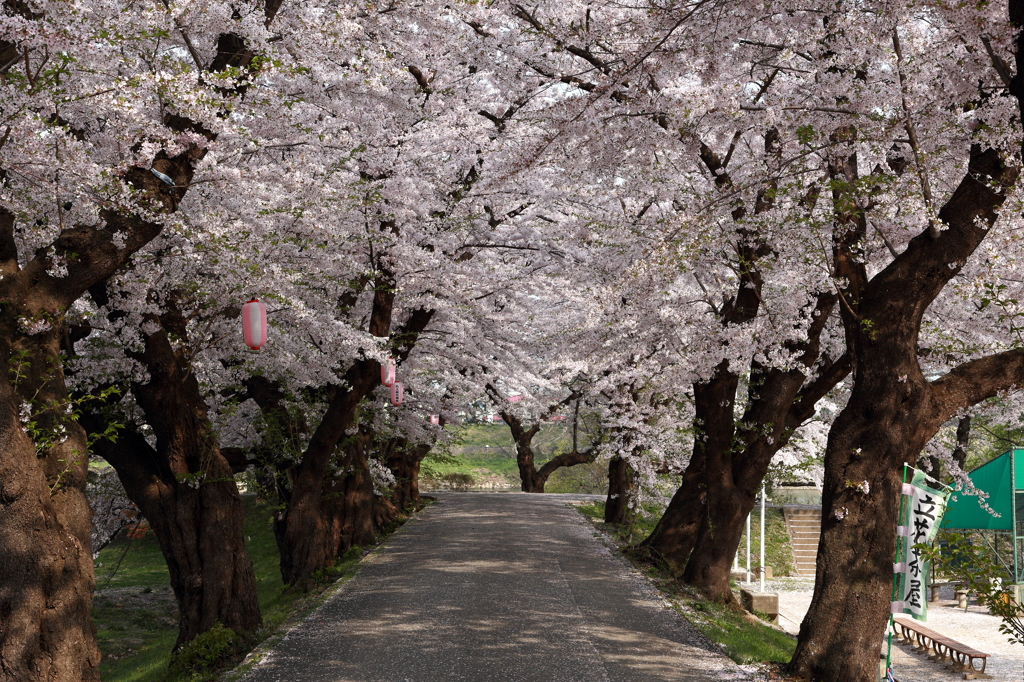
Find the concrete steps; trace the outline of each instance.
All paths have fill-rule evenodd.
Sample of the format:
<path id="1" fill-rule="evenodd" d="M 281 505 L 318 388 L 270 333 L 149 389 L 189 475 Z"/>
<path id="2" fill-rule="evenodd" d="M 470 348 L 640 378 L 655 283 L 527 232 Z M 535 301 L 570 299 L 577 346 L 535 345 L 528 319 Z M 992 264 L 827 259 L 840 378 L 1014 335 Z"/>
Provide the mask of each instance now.
<path id="1" fill-rule="evenodd" d="M 820 507 L 802 506 L 796 507 L 784 506 L 783 510 L 791 541 L 796 573 L 801 576 L 814 576 L 817 550 L 820 537 L 821 515 Z"/>

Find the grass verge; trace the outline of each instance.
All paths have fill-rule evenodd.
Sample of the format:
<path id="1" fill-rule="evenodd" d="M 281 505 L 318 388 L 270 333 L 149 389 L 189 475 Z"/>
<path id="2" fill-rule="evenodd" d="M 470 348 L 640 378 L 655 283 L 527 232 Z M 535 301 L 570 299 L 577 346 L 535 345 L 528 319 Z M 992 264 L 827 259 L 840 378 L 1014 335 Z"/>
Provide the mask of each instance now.
<path id="1" fill-rule="evenodd" d="M 790 635 L 758 619 L 737 606 L 712 602 L 674 581 L 661 569 L 638 559 L 635 554 L 623 550 L 647 537 L 653 529 L 658 517 L 647 510 L 628 527 L 610 526 L 603 523 L 605 502 L 576 505 L 577 509 L 616 544 L 618 550 L 651 579 L 677 611 L 735 662 L 740 664 L 765 663 L 775 664 L 788 663 L 795 649 L 796 640 Z"/>
<path id="2" fill-rule="evenodd" d="M 95 564 L 97 585 L 93 611 L 102 658 L 100 673 L 105 682 L 199 682 L 216 678 L 218 672 L 170 671 L 168 667 L 172 648 L 177 637 L 178 614 L 176 601 L 171 590 L 168 569 L 152 532 L 133 539 L 121 536 L 101 552 Z M 285 625 L 301 618 L 321 603 L 351 575 L 363 555 L 362 549 L 354 548 L 323 576 L 321 589 L 311 593 L 285 592 L 279 569 L 279 558 L 271 523 L 274 506 L 257 502 L 253 496 L 243 496 L 246 513 L 244 530 L 257 581 L 257 591 L 264 624 L 250 640 L 231 639 L 226 633 L 213 633 L 195 654 L 211 663 L 223 664 L 239 660 L 249 651 L 270 638 Z"/>

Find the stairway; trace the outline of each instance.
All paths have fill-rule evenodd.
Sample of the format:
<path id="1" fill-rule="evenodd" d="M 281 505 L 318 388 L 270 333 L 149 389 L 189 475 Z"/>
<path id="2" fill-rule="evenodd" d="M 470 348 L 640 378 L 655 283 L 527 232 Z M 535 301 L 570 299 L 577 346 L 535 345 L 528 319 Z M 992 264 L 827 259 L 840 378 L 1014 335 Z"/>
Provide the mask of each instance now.
<path id="1" fill-rule="evenodd" d="M 814 576 L 817 550 L 820 537 L 821 515 L 820 506 L 802 505 L 787 505 L 783 507 L 785 519 L 791 540 L 796 573 L 800 576 Z"/>

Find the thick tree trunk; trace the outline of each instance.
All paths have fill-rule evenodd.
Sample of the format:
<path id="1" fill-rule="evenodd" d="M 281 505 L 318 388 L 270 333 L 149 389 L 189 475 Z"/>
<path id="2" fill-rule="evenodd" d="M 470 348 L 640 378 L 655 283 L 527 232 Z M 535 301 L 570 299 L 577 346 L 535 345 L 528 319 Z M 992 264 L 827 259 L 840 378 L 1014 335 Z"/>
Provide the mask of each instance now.
<path id="1" fill-rule="evenodd" d="M 668 506 L 652 532 L 639 546 L 643 550 L 649 551 L 656 559 L 663 562 L 671 574 L 675 576 L 681 575 L 696 542 L 699 527 L 703 518 L 707 495 L 704 480 L 704 467 L 706 462 L 703 449 L 695 448 L 687 467 L 683 472 L 681 484 L 674 494 Z"/>
<path id="2" fill-rule="evenodd" d="M 337 505 L 344 507 L 344 491 L 333 490 L 334 484 L 326 479 L 337 444 L 354 420 L 358 402 L 379 383 L 379 363 L 372 361 L 356 362 L 346 375 L 346 389 L 339 389 L 314 433 L 299 464 L 293 467 L 291 493 L 287 507 L 275 516 L 274 529 L 280 553 L 282 578 L 285 584 L 307 590 L 315 585 L 314 575 L 333 564 L 341 543 L 342 530 Z"/>
<path id="3" fill-rule="evenodd" d="M 715 601 L 726 603 L 735 601 L 729 584 L 732 564 L 741 539 L 745 521 L 754 503 L 754 496 L 743 486 L 731 486 L 725 490 L 716 491 L 708 496 L 708 504 L 696 534 L 695 547 L 688 559 L 681 578 L 682 582 L 697 588 L 706 596 Z"/>
<path id="4" fill-rule="evenodd" d="M 609 485 L 605 508 L 604 523 L 623 525 L 629 522 L 631 515 L 630 504 L 636 493 L 635 475 L 626 459 L 617 455 L 609 460 L 608 478 Z"/>
<path id="5" fill-rule="evenodd" d="M 21 402 L 4 375 L 0 380 L 0 678 L 14 682 L 45 680 L 56 682 L 99 681 L 99 656 L 91 614 L 94 580 L 89 537 L 81 537 L 88 529 L 88 506 L 81 510 L 74 497 L 80 494 L 84 504 L 84 470 L 81 474 L 82 486 L 79 491 L 77 466 L 58 481 L 49 481 L 38 461 L 35 445 L 23 430 L 18 417 Z M 74 440 L 84 453 L 84 438 Z"/>
<path id="6" fill-rule="evenodd" d="M 710 480 L 721 478 L 720 464 L 715 470 L 709 468 L 732 451 L 732 440 L 735 431 L 733 409 L 739 377 L 728 371 L 728 364 L 724 361 L 716 369 L 715 374 L 709 381 L 694 386 L 695 418 L 694 446 L 690 461 L 683 475 L 682 483 L 652 533 L 641 545 L 663 561 L 674 576 L 681 576 L 691 553 L 699 537 L 699 529 L 709 520 L 707 508 Z M 711 453 L 719 453 L 713 463 Z"/>
<path id="7" fill-rule="evenodd" d="M 195 374 L 183 352 L 174 350 L 163 328 L 147 336 L 145 350 L 137 355 L 151 373 L 149 383 L 132 385 L 134 394 L 157 438 L 155 451 L 139 434 L 127 432 L 114 443 L 98 443 L 97 450 L 114 466 L 130 499 L 139 507 L 155 533 L 168 566 L 172 587 L 179 604 L 179 631 L 175 649 L 219 623 L 238 632 L 254 632 L 262 623 L 257 599 L 255 573 L 245 544 L 243 531 L 244 511 L 233 477 L 232 466 L 218 448 Z M 182 321 L 176 311 L 164 315 L 162 325 Z M 185 339 L 183 329 L 175 330 Z"/>
<path id="8" fill-rule="evenodd" d="M 179 606 L 179 629 L 175 650 L 218 623 L 241 633 L 252 633 L 262 624 L 257 598 L 255 575 L 244 540 L 243 529 L 244 511 L 228 463 L 211 450 L 205 453 L 206 461 L 203 470 L 176 475 L 170 471 L 161 452 L 150 447 L 143 437 L 133 432 L 122 432 L 116 444 L 102 445 L 98 450 L 115 468 L 130 499 L 139 507 L 155 534 L 168 567 L 172 587 Z"/>
<path id="9" fill-rule="evenodd" d="M 871 319 L 872 326 L 848 325 L 848 346 L 857 350 L 857 373 L 849 401 L 832 426 L 826 451 L 822 532 L 818 553 L 815 592 L 802 626 L 790 670 L 808 679 L 841 682 L 859 682 L 874 678 L 885 623 L 888 617 L 896 522 L 903 462 L 914 464 L 922 447 L 954 413 L 1024 379 L 1024 352 L 1012 351 L 967 362 L 933 383 L 925 380 L 917 360 L 918 332 L 925 311 L 959 267 L 974 252 L 997 217 L 1007 187 L 1016 181 L 1016 171 L 1004 167 L 994 151 L 971 150 L 969 173 L 938 214 L 948 230 L 926 230 L 869 283 L 851 306 L 861 319 Z"/>
<path id="10" fill-rule="evenodd" d="M 895 394 L 879 384 L 891 384 L 891 377 L 914 371 L 906 362 L 892 362 L 888 370 L 906 370 L 872 382 L 862 374 L 846 408 L 833 425 L 826 453 L 826 474 L 824 479 L 821 539 L 818 552 L 815 591 L 811 607 L 802 624 L 792 669 L 810 679 L 856 682 L 874 678 L 885 624 L 888 619 L 893 557 L 902 464 L 916 462 L 916 455 L 934 432 L 923 413 L 921 399 L 923 379 L 907 380 L 906 395 Z"/>
<path id="11" fill-rule="evenodd" d="M 737 433 L 733 423 L 733 408 L 728 396 L 734 396 L 738 381 L 722 367 L 711 381 L 695 388 L 696 422 L 705 425 L 705 437 L 695 439 L 695 449 L 680 488 L 650 538 L 643 543 L 663 559 L 674 574 L 712 599 L 728 602 L 733 599 L 729 583 L 731 565 L 741 537 L 743 522 L 750 511 L 772 458 L 788 441 L 793 432 L 813 414 L 816 402 L 849 374 L 851 364 L 847 355 L 834 362 L 823 362 L 815 379 L 805 382 L 805 374 L 798 370 L 783 371 L 752 363 L 747 407 Z M 836 300 L 833 295 L 820 295 L 815 304 L 812 324 L 805 340 L 790 347 L 802 351 L 801 363 L 809 368 L 819 360 L 820 336 Z"/>
<path id="12" fill-rule="evenodd" d="M 342 535 L 336 522 L 337 514 L 331 497 L 327 495 L 327 474 L 338 443 L 354 422 L 359 404 L 373 389 L 380 385 L 380 364 L 372 360 L 359 360 L 351 366 L 345 376 L 344 389 L 337 389 L 324 416 L 314 432 L 300 462 L 292 470 L 291 494 L 286 509 L 275 516 L 274 527 L 281 558 L 281 572 L 285 584 L 307 590 L 313 588 L 314 574 L 333 564 Z M 431 310 L 417 309 L 392 338 L 400 360 L 408 357 L 420 333 L 426 328 L 434 314 Z M 386 336 L 390 327 L 394 292 L 393 283 L 385 283 L 375 293 L 369 332 L 377 336 Z M 363 531 L 352 527 L 351 537 L 364 537 Z"/>
<path id="13" fill-rule="evenodd" d="M 530 443 L 533 434 L 531 433 L 528 439 L 516 439 L 517 459 L 517 463 L 521 481 L 521 488 L 522 492 L 533 493 L 544 493 L 544 482 L 538 482 L 537 471 L 535 464 L 535 456 Z"/>
<path id="14" fill-rule="evenodd" d="M 365 449 L 372 438 L 372 432 L 362 432 L 345 440 L 341 446 L 345 453 L 338 463 L 337 468 L 343 474 L 334 478 L 324 498 L 330 505 L 327 511 L 330 525 L 332 552 L 334 556 L 339 556 L 355 546 L 370 546 L 375 540 L 374 516 L 375 510 L 373 484 Z"/>
<path id="15" fill-rule="evenodd" d="M 418 507 L 421 502 L 418 483 L 419 472 L 422 461 L 431 450 L 431 444 L 417 444 L 409 446 L 405 439 L 396 439 L 386 461 L 387 466 L 395 477 L 396 482 L 391 498 L 393 503 L 399 512 L 406 512 Z"/>
<path id="16" fill-rule="evenodd" d="M 41 351 L 28 354 L 34 371 L 52 372 L 54 377 L 49 399 L 56 405 L 67 405 L 56 332 L 69 308 L 90 287 L 109 278 L 140 249 L 159 235 L 163 221 L 150 222 L 128 212 L 102 209 L 98 225 L 80 225 L 64 229 L 48 248 L 39 248 L 33 257 L 19 259 L 12 212 L 0 205 L 0 299 L 6 302 L 0 318 L 0 440 L 0 635 L 0 672 L 5 680 L 40 679 L 56 682 L 98 679 L 99 656 L 91 614 L 91 595 L 94 585 L 90 546 L 90 514 L 85 495 L 87 456 L 85 434 L 73 424 L 68 424 L 68 440 L 49 449 L 42 458 L 35 457 L 35 445 L 22 432 L 19 417 L 23 401 L 42 396 L 31 392 L 15 398 L 20 389 L 7 383 L 14 353 L 23 342 Z M 122 177 L 139 192 L 149 210 L 173 213 L 189 188 L 195 163 L 206 154 L 201 146 L 192 145 L 172 158 L 160 150 L 149 168 L 131 167 Z M 34 337 L 23 334 L 20 320 L 48 321 L 55 328 Z M 30 22 L 38 19 L 24 3 L 7 3 L 9 8 Z M 167 125 L 179 131 L 196 128 L 192 121 L 179 117 Z M 214 58 L 221 66 L 236 65 L 237 51 Z M 53 274 L 55 259 L 63 258 L 68 270 L 62 275 Z M 172 179 L 172 188 L 149 172 L 151 168 Z M 265 9 L 268 23 L 281 3 L 277 1 Z M 0 51 L 21 50 L 17 45 L 0 40 Z"/>

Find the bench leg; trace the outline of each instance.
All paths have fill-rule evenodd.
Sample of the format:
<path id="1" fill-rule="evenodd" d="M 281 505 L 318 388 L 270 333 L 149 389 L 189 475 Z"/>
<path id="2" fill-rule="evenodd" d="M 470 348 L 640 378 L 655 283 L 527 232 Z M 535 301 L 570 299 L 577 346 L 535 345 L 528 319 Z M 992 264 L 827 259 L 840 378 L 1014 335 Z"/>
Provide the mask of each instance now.
<path id="1" fill-rule="evenodd" d="M 968 672 L 967 662 L 965 658 L 960 652 L 951 649 L 951 662 L 946 667 L 951 671 L 957 673 L 963 672 L 965 674 L 969 673 Z"/>
<path id="2" fill-rule="evenodd" d="M 943 663 L 950 659 L 950 652 L 949 648 L 942 644 L 936 643 L 934 645 L 934 654 L 929 656 L 929 659 L 942 663 Z"/>
<path id="3" fill-rule="evenodd" d="M 975 658 L 972 657 L 967 666 L 967 670 L 963 675 L 963 679 L 967 680 L 982 679 L 993 679 L 991 675 L 986 674 L 985 670 L 987 666 L 987 658 L 981 658 L 982 665 L 980 670 L 975 668 Z"/>
<path id="4" fill-rule="evenodd" d="M 933 652 L 933 644 L 929 637 L 918 634 L 918 646 L 914 648 L 915 653 L 924 654 L 929 657 Z"/>

